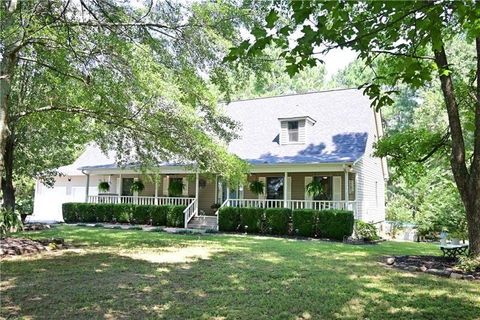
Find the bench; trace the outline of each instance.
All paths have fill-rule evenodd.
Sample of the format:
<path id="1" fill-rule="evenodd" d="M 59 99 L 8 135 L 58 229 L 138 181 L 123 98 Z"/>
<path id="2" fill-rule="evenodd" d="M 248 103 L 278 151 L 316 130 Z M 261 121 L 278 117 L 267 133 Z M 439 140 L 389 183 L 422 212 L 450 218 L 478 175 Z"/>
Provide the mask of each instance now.
<path id="1" fill-rule="evenodd" d="M 440 249 L 442 250 L 443 254 L 443 256 L 449 258 L 456 259 L 458 255 L 467 255 L 467 253 L 469 246 L 466 244 L 454 245 L 451 244 L 447 245 L 440 245 Z"/>

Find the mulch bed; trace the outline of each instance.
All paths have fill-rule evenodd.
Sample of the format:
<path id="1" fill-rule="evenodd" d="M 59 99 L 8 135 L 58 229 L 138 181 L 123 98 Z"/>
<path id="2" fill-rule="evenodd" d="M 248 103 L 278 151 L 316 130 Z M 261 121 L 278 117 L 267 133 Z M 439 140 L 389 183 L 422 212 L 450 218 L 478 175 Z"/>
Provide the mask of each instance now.
<path id="1" fill-rule="evenodd" d="M 386 257 L 381 261 L 388 267 L 414 272 L 423 272 L 439 276 L 458 279 L 473 280 L 480 280 L 480 272 L 466 272 L 456 268 L 457 261 L 439 256 L 396 256 L 392 257 Z"/>
<path id="2" fill-rule="evenodd" d="M 34 223 L 25 223 L 23 227 L 23 231 L 36 231 L 49 229 L 52 227 L 48 224 Z"/>
<path id="3" fill-rule="evenodd" d="M 43 239 L 37 240 L 33 240 L 25 238 L 17 238 L 8 237 L 0 239 L 0 257 L 16 256 L 21 255 L 29 254 L 33 254 L 41 252 L 46 251 L 56 250 L 69 248 L 70 246 L 66 244 L 62 238 Z"/>

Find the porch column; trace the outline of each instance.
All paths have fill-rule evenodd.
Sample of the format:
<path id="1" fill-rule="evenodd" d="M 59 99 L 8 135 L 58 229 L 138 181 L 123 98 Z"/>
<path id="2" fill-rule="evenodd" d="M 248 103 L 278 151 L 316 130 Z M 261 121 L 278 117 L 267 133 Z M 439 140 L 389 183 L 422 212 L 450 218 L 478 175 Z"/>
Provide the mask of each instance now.
<path id="1" fill-rule="evenodd" d="M 196 211 L 195 215 L 198 215 L 198 211 L 199 195 L 199 174 L 197 170 L 196 175 L 195 193 L 195 197 L 196 205 L 194 206 L 194 210 L 196 206 Z"/>
<path id="2" fill-rule="evenodd" d="M 345 169 L 344 174 L 344 194 L 345 192 L 344 200 L 346 201 L 345 204 L 345 208 L 343 209 L 348 209 L 349 193 L 349 188 L 348 184 L 349 180 L 349 174 L 348 169 Z"/>
<path id="3" fill-rule="evenodd" d="M 158 178 L 159 178 L 158 174 L 155 174 L 154 176 L 155 192 L 155 205 L 158 205 Z"/>
<path id="4" fill-rule="evenodd" d="M 288 192 L 288 174 L 286 171 L 284 174 L 284 181 L 283 185 L 284 189 L 284 206 L 282 207 L 287 208 L 288 204 L 288 196 L 287 198 Z"/>
<path id="5" fill-rule="evenodd" d="M 198 202 L 199 190 L 199 174 L 200 173 L 196 172 L 196 176 L 195 191 L 195 197 L 197 200 Z"/>
<path id="6" fill-rule="evenodd" d="M 121 203 L 122 186 L 122 174 L 119 174 L 119 177 L 117 179 L 117 184 L 116 188 L 117 196 L 118 196 L 117 203 Z"/>
<path id="7" fill-rule="evenodd" d="M 133 194 L 133 202 L 136 204 L 138 204 L 138 191 L 134 191 Z M 138 177 L 135 177 L 134 180 L 134 182 L 137 182 L 139 180 Z"/>
<path id="8" fill-rule="evenodd" d="M 89 188 L 90 178 L 90 174 L 86 174 L 86 179 L 87 177 L 86 184 L 85 201 L 87 203 L 88 203 L 89 193 Z"/>

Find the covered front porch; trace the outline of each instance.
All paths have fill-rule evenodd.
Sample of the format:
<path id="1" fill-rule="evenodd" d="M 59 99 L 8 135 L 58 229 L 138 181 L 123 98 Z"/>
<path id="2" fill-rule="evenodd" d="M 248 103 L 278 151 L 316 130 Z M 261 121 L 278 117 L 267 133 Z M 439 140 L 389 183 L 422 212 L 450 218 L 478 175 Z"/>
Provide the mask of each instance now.
<path id="1" fill-rule="evenodd" d="M 167 171 L 164 167 L 161 173 L 150 174 L 124 170 L 110 171 L 91 171 L 87 173 L 86 203 L 110 203 L 144 205 L 178 205 L 185 206 L 185 227 L 196 217 L 215 216 L 219 208 L 226 206 L 245 207 L 279 208 L 324 210 L 329 209 L 352 210 L 357 218 L 357 211 L 355 185 L 356 176 L 349 165 L 324 165 L 298 166 L 291 165 L 287 167 L 273 166 L 259 166 L 253 167 L 245 185 L 231 186 L 219 176 L 205 175 L 176 167 Z M 322 192 L 313 196 L 306 188 L 313 180 L 322 186 Z M 251 190 L 250 184 L 259 180 L 264 187 L 262 191 L 256 193 Z M 130 186 L 139 181 L 145 186 L 142 190 L 136 191 Z M 98 189 L 101 182 L 107 182 L 109 187 L 107 191 Z"/>

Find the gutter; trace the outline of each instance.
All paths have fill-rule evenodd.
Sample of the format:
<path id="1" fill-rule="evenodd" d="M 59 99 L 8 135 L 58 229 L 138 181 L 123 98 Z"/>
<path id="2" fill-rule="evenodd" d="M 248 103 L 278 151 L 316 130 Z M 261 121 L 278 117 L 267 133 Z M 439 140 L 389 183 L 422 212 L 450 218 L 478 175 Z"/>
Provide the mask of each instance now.
<path id="1" fill-rule="evenodd" d="M 85 198 L 85 202 L 88 203 L 89 191 L 90 174 L 86 173 L 85 172 L 83 169 L 81 170 L 82 174 L 86 175 L 87 179 L 86 186 Z"/>

